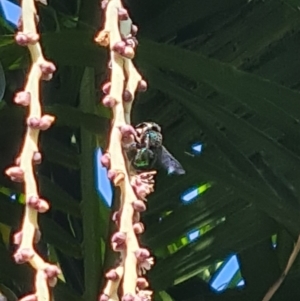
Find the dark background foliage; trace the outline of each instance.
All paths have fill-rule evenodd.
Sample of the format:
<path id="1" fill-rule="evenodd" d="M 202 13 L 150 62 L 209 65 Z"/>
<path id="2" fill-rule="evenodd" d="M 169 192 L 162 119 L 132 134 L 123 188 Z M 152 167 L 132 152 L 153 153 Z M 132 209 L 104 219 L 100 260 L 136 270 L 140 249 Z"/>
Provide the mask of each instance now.
<path id="1" fill-rule="evenodd" d="M 155 253 L 156 265 L 149 274 L 152 287 L 156 292 L 155 299 L 164 301 L 211 300 L 240 300 L 259 301 L 284 268 L 300 230 L 299 216 L 300 148 L 299 124 L 300 114 L 300 62 L 299 58 L 300 38 L 300 19 L 297 1 L 293 0 L 184 0 L 127 0 L 126 5 L 140 30 L 138 36 L 140 44 L 135 62 L 149 83 L 148 93 L 139 95 L 134 106 L 133 121 L 153 120 L 162 126 L 165 144 L 183 165 L 188 173 L 181 177 L 168 177 L 162 170 L 157 177 L 156 191 L 149 199 L 148 210 L 143 217 L 147 228 L 141 241 Z M 93 43 L 93 37 L 101 25 L 100 2 L 95 0 L 85 1 L 49 0 L 49 6 L 38 5 L 43 48 L 47 57 L 55 62 L 58 68 L 53 80 L 42 84 L 41 95 L 46 111 L 57 115 L 57 121 L 54 127 L 42 135 L 40 144 L 44 160 L 38 171 L 41 194 L 52 202 L 51 212 L 39 217 L 43 238 L 39 250 L 52 261 L 60 264 L 64 277 L 53 292 L 57 300 L 95 300 L 101 286 L 103 272 L 112 261 L 113 257 L 106 242 L 112 226 L 109 220 L 110 212 L 95 189 L 95 149 L 100 146 L 105 148 L 110 114 L 100 103 L 102 95 L 100 87 L 108 76 L 106 51 Z M 13 94 L 23 86 L 29 62 L 28 51 L 14 44 L 13 38 L 14 28 L 1 17 L 0 59 L 6 78 L 6 90 L 0 106 L 0 228 L 1 232 L 0 249 L 0 290 L 11 300 L 32 290 L 32 274 L 29 266 L 16 266 L 11 259 L 13 248 L 10 242 L 12 233 L 19 229 L 22 215 L 22 186 L 13 184 L 4 176 L 3 170 L 12 163 L 21 146 L 26 112 L 12 103 Z M 217 264 L 233 253 L 238 254 L 242 274 L 246 284 L 243 289 L 231 288 L 221 294 L 213 292 L 204 273 L 214 273 Z M 284 283 L 272 300 L 298 300 L 300 296 L 299 283 L 299 263 L 297 259 Z M 212 186 L 187 206 L 179 198 L 187 188 L 207 184 Z M 178 243 L 191 229 L 200 229 L 202 236 L 191 243 Z M 203 150 L 200 156 L 190 156 L 190 146 L 197 141 L 202 142 Z M 277 248 L 273 249 L 271 241 L 272 235 L 277 235 Z M 16 201 L 10 198 L 10 194 L 16 194 Z"/>

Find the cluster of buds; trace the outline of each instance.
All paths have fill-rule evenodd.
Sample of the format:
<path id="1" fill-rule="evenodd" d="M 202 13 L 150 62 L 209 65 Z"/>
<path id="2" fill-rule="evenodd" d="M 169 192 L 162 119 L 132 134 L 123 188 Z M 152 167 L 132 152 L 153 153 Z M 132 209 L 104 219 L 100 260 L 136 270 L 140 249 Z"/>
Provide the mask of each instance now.
<path id="1" fill-rule="evenodd" d="M 44 213 L 49 210 L 49 203 L 43 199 L 42 199 L 37 196 L 31 196 L 27 198 L 26 202 L 27 206 L 28 206 L 33 209 L 38 211 L 40 213 Z"/>
<path id="2" fill-rule="evenodd" d="M 55 119 L 55 117 L 50 115 L 43 115 L 41 118 L 31 117 L 27 119 L 27 125 L 31 128 L 36 130 L 40 130 L 44 131 L 51 127 L 51 126 Z"/>
<path id="3" fill-rule="evenodd" d="M 154 179 L 153 179 L 155 172 L 144 172 L 136 175 L 132 177 L 131 184 L 135 193 L 138 198 L 143 200 L 146 201 L 146 196 L 154 191 Z"/>
<path id="4" fill-rule="evenodd" d="M 27 46 L 36 44 L 39 40 L 39 34 L 35 33 L 27 33 L 20 31 L 19 30 L 15 36 L 15 40 L 18 45 L 23 46 Z"/>

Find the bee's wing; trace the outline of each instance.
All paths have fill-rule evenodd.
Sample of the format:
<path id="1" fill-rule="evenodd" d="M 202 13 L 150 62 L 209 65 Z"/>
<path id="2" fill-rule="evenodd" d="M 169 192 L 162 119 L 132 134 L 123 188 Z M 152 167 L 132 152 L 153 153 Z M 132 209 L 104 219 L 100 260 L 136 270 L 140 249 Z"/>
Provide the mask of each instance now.
<path id="1" fill-rule="evenodd" d="M 161 155 L 160 153 L 161 159 L 161 165 L 167 170 L 169 175 L 172 174 L 180 175 L 185 174 L 185 171 L 182 166 L 170 153 L 163 145 L 161 148 Z"/>

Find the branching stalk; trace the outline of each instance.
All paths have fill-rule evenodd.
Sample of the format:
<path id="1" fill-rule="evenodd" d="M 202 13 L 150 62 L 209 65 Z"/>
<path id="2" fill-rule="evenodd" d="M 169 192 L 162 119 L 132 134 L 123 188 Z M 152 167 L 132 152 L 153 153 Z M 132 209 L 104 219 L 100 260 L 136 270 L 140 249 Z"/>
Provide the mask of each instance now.
<path id="1" fill-rule="evenodd" d="M 124 301 L 142 301 L 151 300 L 152 291 L 144 290 L 149 284 L 143 276 L 144 271 L 150 269 L 153 264 L 153 260 L 148 250 L 140 247 L 137 235 L 143 232 L 143 224 L 139 222 L 140 216 L 139 212 L 145 209 L 144 198 L 139 200 L 140 196 L 136 192 L 135 185 L 141 185 L 141 179 L 146 179 L 146 183 L 142 184 L 147 192 L 144 196 L 153 191 L 153 178 L 155 171 L 138 174 L 131 168 L 127 157 L 123 150 L 123 144 L 132 141 L 136 138 L 136 131 L 130 124 L 130 115 L 135 94 L 137 90 L 145 91 L 147 87 L 146 83 L 136 69 L 132 61 L 137 43 L 135 36 L 138 28 L 132 24 L 127 11 L 123 6 L 120 0 L 103 0 L 102 7 L 105 11 L 105 22 L 102 30 L 95 36 L 95 41 L 102 46 L 110 48 L 111 80 L 103 85 L 103 91 L 106 95 L 102 101 L 104 105 L 111 108 L 113 113 L 110 136 L 107 152 L 102 156 L 102 164 L 108 168 L 108 176 L 115 186 L 119 186 L 121 191 L 120 208 L 113 218 L 118 227 L 118 231 L 112 237 L 111 242 L 113 250 L 120 253 L 120 260 L 116 267 L 106 274 L 107 282 L 99 299 L 101 301 Z"/>
<path id="2" fill-rule="evenodd" d="M 36 25 L 36 10 L 34 0 L 22 0 L 22 17 L 19 23 L 19 30 L 15 37 L 16 42 L 21 46 L 27 46 L 30 52 L 32 62 L 31 66 L 24 89 L 16 94 L 14 99 L 15 103 L 29 108 L 27 119 L 27 130 L 25 135 L 22 149 L 19 156 L 16 160 L 16 165 L 7 169 L 6 173 L 13 181 L 20 182 L 24 182 L 24 186 L 26 202 L 21 231 L 16 233 L 14 238 L 18 248 L 14 255 L 15 261 L 20 264 L 27 262 L 36 270 L 35 285 L 35 292 L 22 298 L 25 301 L 50 301 L 49 287 L 56 284 L 57 277 L 60 271 L 57 267 L 46 262 L 41 258 L 34 248 L 34 244 L 38 242 L 41 235 L 37 221 L 38 213 L 45 213 L 49 208 L 48 202 L 40 198 L 37 185 L 34 169 L 34 164 L 40 163 L 41 159 L 41 155 L 38 148 L 38 140 L 40 130 L 47 130 L 55 120 L 54 116 L 46 115 L 42 115 L 40 99 L 40 80 L 50 80 L 55 69 L 54 64 L 45 60 L 39 42 L 39 36 Z"/>

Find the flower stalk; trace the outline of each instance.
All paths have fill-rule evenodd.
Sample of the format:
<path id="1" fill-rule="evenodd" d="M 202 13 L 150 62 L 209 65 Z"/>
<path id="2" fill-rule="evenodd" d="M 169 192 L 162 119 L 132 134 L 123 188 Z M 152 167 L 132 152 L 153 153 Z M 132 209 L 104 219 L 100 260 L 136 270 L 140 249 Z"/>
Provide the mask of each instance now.
<path id="1" fill-rule="evenodd" d="M 34 0 L 23 0 L 21 5 L 22 9 L 22 16 L 19 22 L 19 30 L 15 36 L 15 41 L 21 46 L 26 46 L 29 50 L 32 62 L 23 91 L 16 93 L 14 100 L 17 105 L 21 105 L 28 108 L 27 125 L 27 129 L 20 154 L 16 160 L 15 165 L 6 170 L 6 174 L 14 181 L 24 183 L 25 197 L 26 201 L 21 231 L 17 233 L 16 232 L 14 242 L 19 246 L 14 255 L 15 262 L 19 264 L 28 263 L 36 270 L 35 283 L 35 291 L 31 294 L 25 296 L 20 300 L 45 301 L 50 301 L 49 287 L 55 286 L 60 271 L 58 267 L 44 261 L 36 251 L 34 246 L 40 238 L 41 234 L 39 230 L 38 219 L 38 213 L 45 213 L 49 208 L 49 203 L 40 197 L 34 169 L 34 165 L 40 163 L 41 157 L 38 146 L 39 130 L 47 130 L 55 120 L 54 116 L 46 115 L 42 115 L 40 96 L 40 80 L 50 80 L 56 68 L 53 63 L 46 60 L 43 55 L 39 41 L 39 35 L 37 31 L 37 15 Z"/>
<path id="2" fill-rule="evenodd" d="M 140 247 L 138 236 L 144 231 L 144 227 L 140 220 L 140 212 L 146 210 L 146 196 L 153 191 L 155 170 L 138 174 L 131 168 L 130 163 L 123 149 L 123 145 L 131 142 L 137 137 L 135 129 L 130 125 L 131 121 L 130 117 L 132 105 L 137 91 L 146 91 L 147 84 L 137 70 L 132 61 L 137 43 L 135 36 L 138 28 L 132 22 L 127 11 L 120 0 L 102 0 L 102 8 L 105 12 L 105 20 L 103 28 L 95 38 L 95 42 L 109 49 L 111 71 L 110 80 L 103 85 L 102 89 L 105 95 L 101 103 L 111 108 L 113 113 L 108 149 L 102 158 L 102 164 L 108 168 L 108 177 L 115 186 L 119 186 L 121 193 L 119 211 L 112 216 L 119 230 L 111 237 L 111 243 L 113 250 L 120 253 L 120 260 L 117 266 L 106 274 L 107 282 L 98 301 L 146 301 L 151 300 L 152 291 L 145 290 L 149 283 L 142 277 L 146 270 L 150 269 L 154 262 L 148 250 Z"/>

